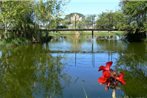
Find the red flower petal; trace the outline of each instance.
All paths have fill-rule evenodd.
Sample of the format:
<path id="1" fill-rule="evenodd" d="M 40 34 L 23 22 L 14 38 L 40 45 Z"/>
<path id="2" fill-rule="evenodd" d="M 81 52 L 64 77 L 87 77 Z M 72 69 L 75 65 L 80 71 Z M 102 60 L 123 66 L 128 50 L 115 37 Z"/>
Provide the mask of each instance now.
<path id="1" fill-rule="evenodd" d="M 110 78 L 111 74 L 110 71 L 104 71 L 103 73 L 103 77 L 108 78 L 106 79 Z"/>
<path id="2" fill-rule="evenodd" d="M 98 71 L 102 71 L 100 70 L 105 71 L 110 71 L 110 68 L 113 62 L 111 61 L 109 62 L 108 63 L 107 61 L 106 66 L 100 66 Z"/>
<path id="3" fill-rule="evenodd" d="M 98 71 L 104 70 L 103 71 L 105 70 L 105 66 L 100 66 Z"/>
<path id="4" fill-rule="evenodd" d="M 104 71 L 102 76 L 99 78 L 98 77 L 98 82 L 101 84 L 106 84 L 108 79 L 109 79 L 111 75 L 110 71 Z"/>
<path id="5" fill-rule="evenodd" d="M 98 82 L 101 84 L 105 84 L 107 80 L 107 78 L 106 78 L 102 76 L 103 77 L 98 78 Z"/>
<path id="6" fill-rule="evenodd" d="M 111 61 L 110 61 L 106 63 L 106 69 L 104 70 L 110 70 L 110 68 L 113 62 Z"/>
<path id="7" fill-rule="evenodd" d="M 124 79 L 124 73 L 122 71 L 117 78 L 116 76 L 116 80 L 118 80 L 121 84 L 125 85 L 126 83 Z"/>

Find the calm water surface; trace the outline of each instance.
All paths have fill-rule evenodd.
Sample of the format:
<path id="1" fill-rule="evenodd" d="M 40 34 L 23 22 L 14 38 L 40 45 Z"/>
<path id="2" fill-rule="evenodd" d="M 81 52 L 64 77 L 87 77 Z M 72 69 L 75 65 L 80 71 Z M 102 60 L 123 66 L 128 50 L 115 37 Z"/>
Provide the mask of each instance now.
<path id="1" fill-rule="evenodd" d="M 101 72 L 98 72 L 98 66 L 103 65 L 108 61 L 113 61 L 113 65 L 112 68 L 121 71 L 123 70 L 125 74 L 125 79 L 127 83 L 125 86 L 118 89 L 116 93 L 118 98 L 147 98 L 147 53 L 146 55 L 147 49 L 147 43 L 129 43 L 121 41 L 113 40 L 106 40 L 108 41 L 102 40 L 97 40 L 96 37 L 93 39 L 91 39 L 91 36 L 82 36 L 78 37 L 73 35 L 74 36 L 63 36 L 59 38 L 54 38 L 49 43 L 41 45 L 37 45 L 22 46 L 14 48 L 1 48 L 0 57 L 0 98 L 111 98 L 112 90 L 106 91 L 104 90 L 104 86 L 97 83 L 97 79 L 101 76 Z"/>

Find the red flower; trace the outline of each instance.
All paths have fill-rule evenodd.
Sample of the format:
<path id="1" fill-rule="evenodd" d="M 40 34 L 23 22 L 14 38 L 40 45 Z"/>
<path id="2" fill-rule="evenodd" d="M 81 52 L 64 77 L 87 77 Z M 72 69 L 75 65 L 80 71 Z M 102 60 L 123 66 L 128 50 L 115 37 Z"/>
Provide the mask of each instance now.
<path id="1" fill-rule="evenodd" d="M 126 83 L 124 79 L 124 73 L 122 71 L 118 76 L 117 78 L 116 76 L 116 80 L 117 80 L 123 85 L 127 84 Z"/>
<path id="2" fill-rule="evenodd" d="M 110 68 L 113 62 L 111 61 L 109 62 L 108 63 L 107 61 L 106 66 L 100 66 L 98 71 L 102 71 L 100 70 L 105 71 L 110 71 Z"/>
<path id="3" fill-rule="evenodd" d="M 117 85 L 118 87 L 120 83 L 123 85 L 127 84 L 126 83 L 124 79 L 124 73 L 123 72 L 119 73 L 117 71 L 110 69 L 111 65 L 112 65 L 112 61 L 110 61 L 106 63 L 106 66 L 100 66 L 98 71 L 102 71 L 102 76 L 98 78 L 98 82 L 101 84 L 105 85 L 105 90 L 108 90 L 109 88 L 116 89 Z"/>
<path id="4" fill-rule="evenodd" d="M 99 78 L 98 77 L 98 82 L 101 84 L 106 84 L 108 79 L 109 79 L 111 75 L 110 71 L 104 71 L 102 76 Z"/>

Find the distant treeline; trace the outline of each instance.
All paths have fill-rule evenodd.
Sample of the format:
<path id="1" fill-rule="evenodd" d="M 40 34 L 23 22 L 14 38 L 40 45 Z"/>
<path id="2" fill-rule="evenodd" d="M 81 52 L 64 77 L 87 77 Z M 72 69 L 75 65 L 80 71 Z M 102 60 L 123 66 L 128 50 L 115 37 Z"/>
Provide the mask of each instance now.
<path id="1" fill-rule="evenodd" d="M 111 11 L 103 12 L 99 15 L 93 15 L 85 16 L 79 13 L 72 13 L 68 15 L 67 14 L 65 18 L 61 18 L 62 14 L 60 13 L 64 12 L 63 8 L 66 4 L 65 0 L 41 0 L 35 1 L 37 0 L 23 1 L 12 1 L 2 0 L 4 1 L 0 1 L 0 29 L 4 29 L 0 32 L 0 39 L 7 39 L 20 38 L 24 38 L 28 39 L 32 41 L 40 41 L 42 36 L 38 29 L 45 29 L 66 28 L 80 28 L 85 29 L 83 28 L 98 29 L 112 29 L 123 30 L 127 30 L 128 32 L 127 38 L 130 40 L 139 40 L 139 41 L 146 37 L 147 25 L 147 6 L 146 8 L 147 1 L 132 1 L 124 0 L 120 2 L 120 4 L 121 10 L 113 12 Z M 12 29 L 16 30 L 12 32 L 8 31 L 10 30 Z"/>

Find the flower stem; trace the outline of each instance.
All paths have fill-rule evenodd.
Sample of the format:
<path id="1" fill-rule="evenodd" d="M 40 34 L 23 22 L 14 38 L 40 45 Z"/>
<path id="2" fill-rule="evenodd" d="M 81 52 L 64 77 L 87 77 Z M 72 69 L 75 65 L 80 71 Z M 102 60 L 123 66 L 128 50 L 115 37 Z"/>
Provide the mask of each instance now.
<path id="1" fill-rule="evenodd" d="M 116 98 L 116 89 L 113 89 L 112 94 L 112 98 Z"/>

